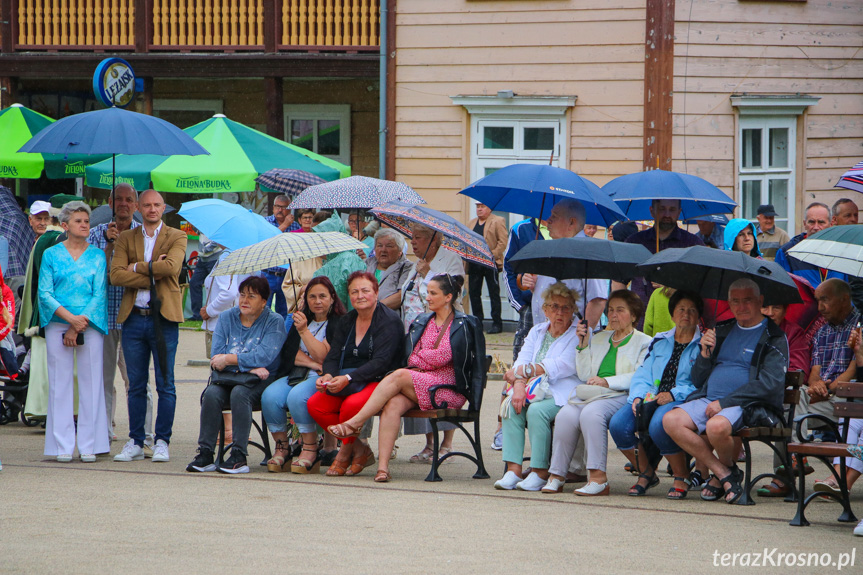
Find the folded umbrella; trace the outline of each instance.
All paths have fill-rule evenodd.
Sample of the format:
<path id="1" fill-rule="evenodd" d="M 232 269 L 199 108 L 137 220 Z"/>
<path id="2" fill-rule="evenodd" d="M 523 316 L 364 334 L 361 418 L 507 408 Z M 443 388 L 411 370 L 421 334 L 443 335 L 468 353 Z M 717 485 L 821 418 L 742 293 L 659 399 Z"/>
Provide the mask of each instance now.
<path id="1" fill-rule="evenodd" d="M 263 188 L 268 191 L 272 191 L 294 196 L 301 193 L 307 188 L 311 186 L 325 183 L 326 180 L 308 172 L 302 170 L 277 168 L 266 171 L 254 180 Z"/>
<path id="2" fill-rule="evenodd" d="M 425 206 L 415 205 L 397 201 L 392 201 L 370 211 L 377 219 L 395 229 L 407 237 L 412 238 L 410 227 L 411 222 L 420 224 L 433 230 L 435 234 L 439 233 L 443 236 L 442 246 L 456 253 L 466 261 L 497 270 L 496 263 L 484 237 L 474 232 L 465 225 L 444 213 Z"/>
<path id="3" fill-rule="evenodd" d="M 652 255 L 643 245 L 609 241 L 586 237 L 577 237 L 529 243 L 509 260 L 516 274 L 528 273 L 552 277 L 559 280 L 570 279 L 609 279 L 623 283 L 629 282 L 633 277 L 642 275 L 636 266 L 647 261 Z"/>
<path id="4" fill-rule="evenodd" d="M 863 276 L 863 224 L 853 225 L 834 226 L 823 230 L 803 240 L 789 250 L 788 255 L 803 262 L 827 269 L 857 277 Z"/>
<path id="5" fill-rule="evenodd" d="M 182 203 L 179 214 L 210 239 L 232 250 L 237 250 L 276 236 L 281 234 L 280 230 L 267 221 L 264 217 L 240 205 L 231 203 L 218 199 L 209 198 Z"/>

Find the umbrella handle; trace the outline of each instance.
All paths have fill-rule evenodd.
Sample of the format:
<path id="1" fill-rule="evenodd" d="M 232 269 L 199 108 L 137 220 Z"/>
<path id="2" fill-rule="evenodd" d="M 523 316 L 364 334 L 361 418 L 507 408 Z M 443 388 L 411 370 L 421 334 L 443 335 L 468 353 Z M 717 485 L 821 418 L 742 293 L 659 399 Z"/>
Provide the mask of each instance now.
<path id="1" fill-rule="evenodd" d="M 298 298 L 296 290 L 296 285 L 294 277 L 292 271 L 292 266 L 291 259 L 289 259 L 289 272 L 291 276 L 291 283 L 295 300 L 295 310 L 299 312 L 299 305 Z"/>

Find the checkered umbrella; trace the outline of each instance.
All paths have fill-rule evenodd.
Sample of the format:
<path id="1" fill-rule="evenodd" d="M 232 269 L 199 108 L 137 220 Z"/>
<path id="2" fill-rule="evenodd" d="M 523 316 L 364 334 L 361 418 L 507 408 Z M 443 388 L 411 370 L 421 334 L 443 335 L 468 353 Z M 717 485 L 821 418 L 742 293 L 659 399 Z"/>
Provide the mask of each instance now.
<path id="1" fill-rule="evenodd" d="M 443 236 L 442 246 L 456 253 L 465 260 L 480 265 L 496 269 L 494 258 L 484 238 L 450 216 L 426 206 L 413 205 L 397 201 L 393 201 L 369 211 L 378 219 L 411 239 L 410 223 L 415 222 L 427 227 Z"/>
<path id="2" fill-rule="evenodd" d="M 352 176 L 346 178 L 308 187 L 291 203 L 291 208 L 296 209 L 304 208 L 309 209 L 333 208 L 350 209 L 367 209 L 379 206 L 392 201 L 399 201 L 410 205 L 426 203 L 424 199 L 411 188 L 403 183 L 360 176 Z"/>
<path id="3" fill-rule="evenodd" d="M 313 174 L 301 170 L 276 168 L 267 171 L 256 178 L 255 181 L 263 188 L 267 191 L 273 191 L 294 196 L 300 193 L 310 186 L 322 184 L 327 181 Z"/>
<path id="4" fill-rule="evenodd" d="M 213 275 L 224 275 L 247 274 L 273 267 L 282 266 L 291 262 L 331 254 L 368 247 L 361 242 L 352 237 L 340 232 L 323 232 L 321 233 L 284 233 L 233 252 L 222 259 L 213 270 Z"/>
<path id="5" fill-rule="evenodd" d="M 859 162 L 842 176 L 839 181 L 834 187 L 844 188 L 854 191 L 863 193 L 863 162 Z"/>

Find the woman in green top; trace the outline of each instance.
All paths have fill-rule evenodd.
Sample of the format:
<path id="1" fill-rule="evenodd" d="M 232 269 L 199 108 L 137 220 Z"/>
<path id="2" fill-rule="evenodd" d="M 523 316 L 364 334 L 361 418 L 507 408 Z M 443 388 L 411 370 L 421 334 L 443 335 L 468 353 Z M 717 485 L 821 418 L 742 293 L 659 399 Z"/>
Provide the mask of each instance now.
<path id="1" fill-rule="evenodd" d="M 627 290 L 618 290 L 611 294 L 608 301 L 609 329 L 591 336 L 586 325 L 582 324 L 577 328 L 578 348 L 576 363 L 578 378 L 585 382 L 577 386 L 568 404 L 563 407 L 556 416 L 549 480 L 542 492 L 562 492 L 568 467 L 582 436 L 585 446 L 589 476 L 587 485 L 574 491 L 576 495 L 586 496 L 609 495 L 606 471 L 609 420 L 626 401 L 631 378 L 636 369 L 644 361 L 651 338 L 634 328 L 643 314 L 644 307 L 639 297 Z"/>

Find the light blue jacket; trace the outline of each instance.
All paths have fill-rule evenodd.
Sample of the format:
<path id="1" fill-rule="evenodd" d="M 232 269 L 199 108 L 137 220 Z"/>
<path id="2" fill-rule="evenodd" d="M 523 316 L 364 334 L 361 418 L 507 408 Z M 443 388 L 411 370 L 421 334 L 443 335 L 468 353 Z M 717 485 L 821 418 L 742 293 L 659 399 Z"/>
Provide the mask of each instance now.
<path id="1" fill-rule="evenodd" d="M 86 316 L 91 327 L 104 335 L 107 331 L 107 266 L 104 252 L 92 246 L 88 246 L 77 260 L 74 260 L 64 244 L 60 243 L 45 250 L 42 259 L 39 274 L 38 297 L 40 324 L 43 328 L 50 322 L 68 323 L 55 314 L 61 306 L 74 315 Z"/>
<path id="2" fill-rule="evenodd" d="M 628 403 L 632 403 L 635 398 L 643 399 L 649 392 L 658 393 L 659 386 L 665 367 L 672 355 L 676 328 L 657 334 L 649 346 L 648 353 L 642 364 L 635 372 L 632 378 L 629 392 Z M 696 327 L 696 332 L 692 340 L 682 352 L 678 368 L 675 385 L 671 391 L 675 401 L 684 401 L 688 395 L 695 391 L 695 387 L 691 379 L 691 370 L 700 352 L 700 329 Z"/>
<path id="3" fill-rule="evenodd" d="M 279 367 L 281 349 L 286 337 L 284 321 L 280 315 L 266 308 L 252 325 L 247 328 L 242 325 L 239 307 L 234 307 L 220 315 L 212 341 L 211 354 L 237 354 L 239 371 L 244 372 L 263 367 L 274 374 Z M 237 371 L 232 365 L 228 370 Z"/>

